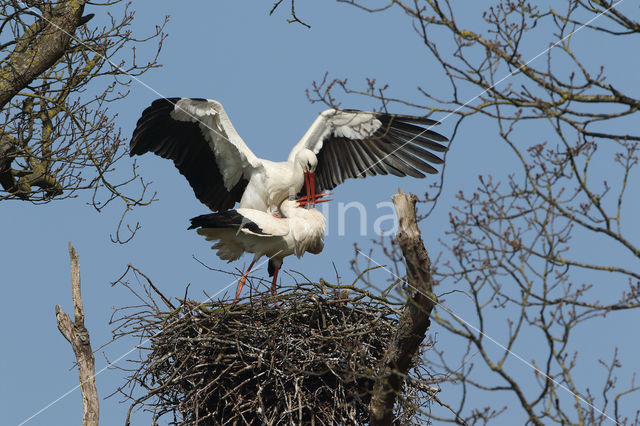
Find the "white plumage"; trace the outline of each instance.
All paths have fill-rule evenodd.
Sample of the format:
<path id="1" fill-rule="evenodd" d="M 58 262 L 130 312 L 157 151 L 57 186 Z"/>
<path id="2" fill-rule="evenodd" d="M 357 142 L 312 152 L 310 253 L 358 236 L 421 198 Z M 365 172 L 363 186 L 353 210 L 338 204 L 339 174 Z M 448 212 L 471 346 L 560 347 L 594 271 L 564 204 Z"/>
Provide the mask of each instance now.
<path id="1" fill-rule="evenodd" d="M 279 208 L 285 217 L 277 217 L 259 210 L 243 208 L 217 213 L 212 213 L 192 218 L 190 229 L 197 228 L 197 232 L 209 241 L 217 241 L 212 247 L 221 259 L 230 262 L 238 259 L 245 252 L 254 254 L 253 260 L 239 282 L 236 297 L 237 301 L 250 269 L 263 255 L 269 258 L 269 274 L 274 276 L 271 288 L 274 294 L 278 273 L 284 258 L 293 254 L 299 258 L 306 252 L 317 254 L 321 252 L 324 246 L 325 218 L 318 210 L 301 208 L 296 201 L 285 200 Z"/>
<path id="2" fill-rule="evenodd" d="M 444 161 L 430 151 L 445 152 L 447 147 L 437 142 L 446 142 L 447 138 L 427 128 L 439 123 L 428 118 L 394 114 L 332 109 L 322 112 L 290 153 L 287 162 L 274 162 L 256 157 L 236 131 L 221 104 L 214 100 L 177 98 L 163 98 L 155 101 L 143 111 L 132 137 L 129 150 L 132 156 L 150 152 L 172 160 L 180 172 L 186 177 L 198 199 L 216 213 L 193 218 L 191 227 L 212 241 L 219 257 L 228 261 L 236 260 L 245 252 L 254 253 L 254 260 L 239 281 L 236 300 L 252 266 L 262 256 L 269 256 L 269 272 L 275 276 L 271 286 L 274 292 L 279 268 L 284 257 L 294 254 L 299 257 L 305 252 L 318 253 L 322 250 L 325 225 L 324 217 L 316 210 L 305 210 L 289 199 L 299 194 L 304 184 L 307 192 L 305 202 L 313 206 L 316 201 L 316 189 L 329 190 L 350 178 L 389 174 L 422 178 L 438 171 L 429 163 L 440 164 Z M 229 210 L 239 203 L 238 210 Z"/>
<path id="3" fill-rule="evenodd" d="M 328 110 L 321 113 L 302 138 L 294 147 L 285 162 L 274 162 L 256 157 L 237 133 L 221 104 L 213 100 L 179 98 L 157 99 L 142 113 L 132 137 L 130 155 L 151 152 L 172 160 L 191 185 L 198 199 L 214 211 L 230 210 L 239 201 L 241 207 L 276 213 L 283 201 L 298 193 L 308 180 L 307 195 L 313 199 L 317 186 L 319 190 L 330 190 L 348 178 L 361 178 L 367 175 L 390 174 L 422 178 L 427 173 L 438 173 L 429 163 L 440 164 L 443 160 L 429 151 L 444 152 L 446 147 L 438 143 L 447 141 L 446 137 L 421 126 L 432 126 L 439 123 L 428 118 L 350 110 Z"/>

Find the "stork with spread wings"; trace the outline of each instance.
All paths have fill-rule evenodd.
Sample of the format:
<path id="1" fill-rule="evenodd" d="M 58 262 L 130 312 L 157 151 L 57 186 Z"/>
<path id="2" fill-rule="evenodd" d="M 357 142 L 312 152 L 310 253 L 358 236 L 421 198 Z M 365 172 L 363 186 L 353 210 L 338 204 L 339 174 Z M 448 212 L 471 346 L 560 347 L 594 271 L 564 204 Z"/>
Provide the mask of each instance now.
<path id="1" fill-rule="evenodd" d="M 179 98 L 162 98 L 155 101 L 143 111 L 132 136 L 129 155 L 139 155 L 150 152 L 171 160 L 188 181 L 198 199 L 213 211 L 231 210 L 238 201 L 240 208 L 249 208 L 279 214 L 279 206 L 293 194 L 298 194 L 305 184 L 307 193 L 305 200 L 315 199 L 316 191 L 329 190 L 351 178 L 388 174 L 421 178 L 438 172 L 433 166 L 444 161 L 433 152 L 445 152 L 448 138 L 430 129 L 439 122 L 423 117 L 362 111 L 329 109 L 321 113 L 290 153 L 287 161 L 275 162 L 258 158 L 247 146 L 234 128 L 221 104 L 214 100 Z"/>

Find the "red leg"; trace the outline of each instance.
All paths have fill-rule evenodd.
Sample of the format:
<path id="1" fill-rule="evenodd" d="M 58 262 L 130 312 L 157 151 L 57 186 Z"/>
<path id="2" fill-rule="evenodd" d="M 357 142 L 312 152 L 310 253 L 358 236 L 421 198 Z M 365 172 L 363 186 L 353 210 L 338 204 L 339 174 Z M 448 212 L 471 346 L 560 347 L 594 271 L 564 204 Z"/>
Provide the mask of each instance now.
<path id="1" fill-rule="evenodd" d="M 241 291 L 246 281 L 247 276 L 254 264 L 256 260 L 255 258 L 250 264 L 246 271 L 243 274 L 238 283 L 236 291 L 236 296 L 234 300 L 234 304 L 238 302 Z"/>
<path id="2" fill-rule="evenodd" d="M 275 266 L 274 274 L 271 287 L 271 291 L 274 296 L 276 295 L 276 288 L 277 278 L 280 267 L 281 266 Z"/>

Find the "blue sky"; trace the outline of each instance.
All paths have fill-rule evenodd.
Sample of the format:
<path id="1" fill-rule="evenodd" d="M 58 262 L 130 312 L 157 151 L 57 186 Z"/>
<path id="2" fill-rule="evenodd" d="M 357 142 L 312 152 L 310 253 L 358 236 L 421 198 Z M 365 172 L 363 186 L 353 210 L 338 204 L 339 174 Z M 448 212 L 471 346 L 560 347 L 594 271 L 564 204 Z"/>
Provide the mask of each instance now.
<path id="1" fill-rule="evenodd" d="M 163 1 L 135 2 L 136 17 L 133 28 L 138 35 L 149 34 L 165 15 L 171 16 L 159 62 L 164 65 L 140 77 L 155 92 L 134 81 L 128 98 L 112 106 L 124 134 L 130 135 L 142 110 L 157 96 L 205 97 L 220 100 L 243 139 L 259 157 L 282 161 L 324 106 L 308 102 L 305 91 L 326 72 L 362 86 L 367 76 L 390 84 L 394 96 L 424 104 L 417 85 L 436 92 L 446 90 L 446 82 L 406 19 L 398 10 L 372 16 L 347 5 L 330 2 L 306 2 L 297 4 L 297 14 L 313 28 L 287 23 L 286 4 L 273 16 L 268 16 L 269 4 L 195 1 L 186 3 Z M 0 362 L 0 406 L 5 424 L 18 424 L 77 385 L 71 348 L 56 329 L 54 306 L 60 303 L 66 312 L 72 312 L 67 241 L 71 241 L 79 252 L 86 319 L 94 350 L 111 339 L 109 320 L 114 308 L 135 303 L 128 290 L 110 285 L 131 263 L 148 275 L 166 296 L 181 297 L 189 283 L 191 296 L 196 298 L 219 291 L 232 282 L 228 275 L 212 273 L 194 260 L 194 256 L 213 267 L 229 270 L 243 267 L 242 261 L 227 265 L 216 258 L 205 241 L 187 229 L 189 217 L 208 212 L 195 198 L 189 186 L 169 161 L 149 155 L 139 158 L 140 173 L 150 181 L 159 201 L 135 211 L 129 218 L 143 226 L 131 242 L 123 246 L 110 242 L 122 208 L 114 203 L 100 214 L 86 204 L 90 194 L 80 194 L 79 198 L 37 206 L 16 202 L 0 204 L 0 231 L 4 248 L 0 263 L 5 303 L 1 311 L 3 352 Z M 334 280 L 333 263 L 347 281 L 354 279 L 349 267 L 354 241 L 365 248 L 371 245 L 373 218 L 390 211 L 375 205 L 387 201 L 400 185 L 404 191 L 422 194 L 431 181 L 382 177 L 348 182 L 337 188 L 328 218 L 330 228 L 323 254 L 285 260 L 284 269 L 302 271 L 312 279 Z M 512 155 L 500 152 L 493 140 L 497 137 L 492 124 L 474 120 L 460 133 L 449 155 L 445 195 L 432 216 L 421 224 L 425 242 L 437 240 L 446 226 L 453 192 L 474 186 L 477 174 L 498 171 Z M 28 425 L 81 424 L 81 400 L 79 391 L 74 391 L 31 420 Z M 361 237 L 354 210 L 342 236 L 337 235 L 337 202 L 363 202 L 370 216 L 366 235 Z M 101 401 L 101 424 L 122 423 L 128 406 L 114 397 Z M 97 371 L 130 349 L 135 342 L 122 342 L 111 345 L 95 354 Z M 108 369 L 97 376 L 99 395 L 104 398 L 122 384 L 122 371 Z M 343 107 L 368 109 L 379 106 L 370 99 L 350 97 Z M 454 120 L 444 122 L 437 131 L 450 135 Z M 473 19 L 478 11 L 470 8 L 461 19 Z M 637 354 L 638 346 L 628 342 L 627 349 Z M 633 235 L 639 236 L 638 225 L 631 225 Z M 602 338 L 615 341 L 618 336 L 612 333 Z M 394 112 L 417 113 L 400 107 Z M 120 166 L 126 168 L 130 165 L 126 158 Z M 254 274 L 267 274 L 266 267 Z"/>

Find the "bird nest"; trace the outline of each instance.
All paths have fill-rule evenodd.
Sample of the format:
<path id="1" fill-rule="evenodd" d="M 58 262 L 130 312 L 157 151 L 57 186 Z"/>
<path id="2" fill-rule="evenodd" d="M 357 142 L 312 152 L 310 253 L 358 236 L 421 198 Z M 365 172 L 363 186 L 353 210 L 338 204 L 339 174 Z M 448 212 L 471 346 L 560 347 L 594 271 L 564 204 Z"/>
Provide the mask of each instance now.
<path id="1" fill-rule="evenodd" d="M 172 309 L 164 310 L 154 303 L 124 310 L 116 321 L 116 336 L 134 335 L 142 340 L 139 360 L 135 361 L 126 387 L 119 389 L 133 400 L 129 414 L 135 409 L 143 408 L 153 412 L 154 420 L 169 415 L 173 424 L 229 425 L 242 424 L 363 424 L 368 422 L 370 400 L 376 373 L 397 325 L 399 306 L 365 291 L 332 286 L 322 280 L 321 284 L 302 284 L 273 296 L 269 294 L 255 295 L 246 303 L 232 304 L 228 301 L 200 302 L 185 300 Z M 430 394 L 419 387 L 412 386 L 422 366 L 416 365 L 411 372 L 413 378 L 405 383 L 396 408 L 396 423 L 421 424 L 414 416 L 429 404 Z"/>

